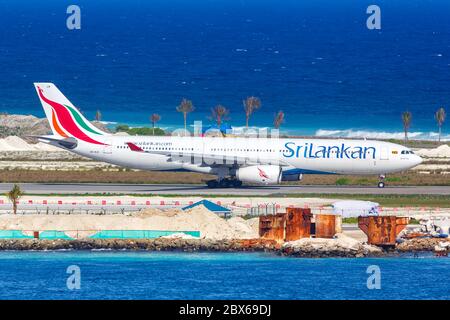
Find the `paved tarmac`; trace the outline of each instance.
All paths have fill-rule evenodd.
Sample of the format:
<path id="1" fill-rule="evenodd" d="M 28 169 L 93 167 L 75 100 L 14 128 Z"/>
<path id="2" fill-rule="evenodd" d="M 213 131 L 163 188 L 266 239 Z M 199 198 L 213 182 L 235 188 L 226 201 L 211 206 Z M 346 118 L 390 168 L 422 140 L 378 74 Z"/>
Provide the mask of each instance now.
<path id="1" fill-rule="evenodd" d="M 203 185 L 179 184 L 114 184 L 92 183 L 64 183 L 60 184 L 52 183 L 20 183 L 21 187 L 26 193 L 39 194 L 80 194 L 87 193 L 91 194 L 96 193 L 133 194 L 146 194 L 165 195 L 169 194 L 178 195 L 232 195 L 255 196 L 264 196 L 286 194 L 315 194 L 319 195 L 334 194 L 369 194 L 422 195 L 450 195 L 450 186 L 387 186 L 381 189 L 376 187 L 340 186 L 289 185 L 273 186 L 246 186 L 239 188 L 224 188 L 210 189 Z M 9 183 L 0 183 L 0 193 L 4 193 L 10 190 L 13 184 Z"/>

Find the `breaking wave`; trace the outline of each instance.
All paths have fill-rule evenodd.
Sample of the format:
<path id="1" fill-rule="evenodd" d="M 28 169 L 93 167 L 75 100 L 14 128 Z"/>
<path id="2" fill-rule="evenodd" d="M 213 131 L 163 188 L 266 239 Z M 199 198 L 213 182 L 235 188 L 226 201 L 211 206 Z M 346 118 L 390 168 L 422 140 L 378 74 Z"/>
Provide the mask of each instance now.
<path id="1" fill-rule="evenodd" d="M 354 138 L 383 139 L 404 139 L 404 132 L 395 132 L 379 131 L 357 130 L 350 129 L 340 130 L 330 130 L 320 129 L 315 132 L 315 136 L 320 137 L 331 137 Z M 420 140 L 438 140 L 438 132 L 418 132 L 409 132 L 408 135 L 409 139 Z M 450 134 L 442 134 L 441 141 L 450 141 Z"/>

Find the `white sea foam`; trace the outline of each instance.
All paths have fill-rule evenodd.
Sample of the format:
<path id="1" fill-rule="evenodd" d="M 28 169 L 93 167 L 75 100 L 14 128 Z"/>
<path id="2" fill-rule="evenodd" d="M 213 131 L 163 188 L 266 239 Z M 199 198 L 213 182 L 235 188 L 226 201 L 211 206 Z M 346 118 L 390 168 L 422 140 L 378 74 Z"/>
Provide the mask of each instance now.
<path id="1" fill-rule="evenodd" d="M 332 130 L 320 129 L 315 132 L 315 136 L 322 137 L 331 137 L 354 138 L 383 139 L 404 139 L 404 132 L 394 132 L 380 131 L 358 130 L 349 129 L 341 130 Z M 438 140 L 438 132 L 425 132 L 417 131 L 415 132 L 409 132 L 408 135 L 409 139 L 424 140 Z M 450 134 L 442 134 L 441 141 L 450 141 Z"/>
<path id="2" fill-rule="evenodd" d="M 105 125 L 113 125 L 118 124 L 118 122 L 112 121 L 98 121 L 101 123 Z"/>

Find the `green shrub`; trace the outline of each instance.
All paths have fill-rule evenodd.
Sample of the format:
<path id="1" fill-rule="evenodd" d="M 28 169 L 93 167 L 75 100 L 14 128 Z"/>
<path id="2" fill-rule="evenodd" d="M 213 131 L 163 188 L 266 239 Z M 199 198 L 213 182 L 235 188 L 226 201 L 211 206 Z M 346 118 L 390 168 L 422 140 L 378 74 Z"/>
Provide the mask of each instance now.
<path id="1" fill-rule="evenodd" d="M 388 182 L 401 182 L 402 178 L 401 180 L 401 177 L 389 177 L 385 178 L 385 181 Z"/>
<path id="2" fill-rule="evenodd" d="M 120 124 L 116 126 L 115 129 L 116 132 L 128 132 L 129 128 L 130 129 L 128 125 L 126 125 Z"/>
<path id="3" fill-rule="evenodd" d="M 372 179 L 364 178 L 359 178 L 361 179 L 357 179 L 356 182 L 357 185 L 366 185 L 375 184 L 377 183 L 371 180 Z"/>
<path id="4" fill-rule="evenodd" d="M 358 222 L 358 218 L 356 217 L 350 217 L 348 218 L 344 218 L 342 219 L 342 223 L 351 224 L 357 224 Z"/>
<path id="5" fill-rule="evenodd" d="M 154 128 L 154 130 L 150 127 L 141 127 L 131 128 L 127 125 L 117 125 L 116 128 L 116 132 L 125 132 L 131 135 L 143 135 L 152 136 L 150 135 L 160 136 L 165 135 L 165 131 L 163 129 L 159 128 Z"/>
<path id="6" fill-rule="evenodd" d="M 350 180 L 347 178 L 338 178 L 335 183 L 337 185 L 346 185 L 350 184 Z"/>

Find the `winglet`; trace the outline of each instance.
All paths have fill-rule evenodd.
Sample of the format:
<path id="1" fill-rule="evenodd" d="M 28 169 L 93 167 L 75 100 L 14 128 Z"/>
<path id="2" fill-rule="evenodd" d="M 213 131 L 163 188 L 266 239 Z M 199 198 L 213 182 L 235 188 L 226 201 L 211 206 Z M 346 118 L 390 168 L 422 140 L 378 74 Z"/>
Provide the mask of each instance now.
<path id="1" fill-rule="evenodd" d="M 127 144 L 131 151 L 140 152 L 146 152 L 143 149 L 134 144 L 130 142 L 125 143 Z"/>

